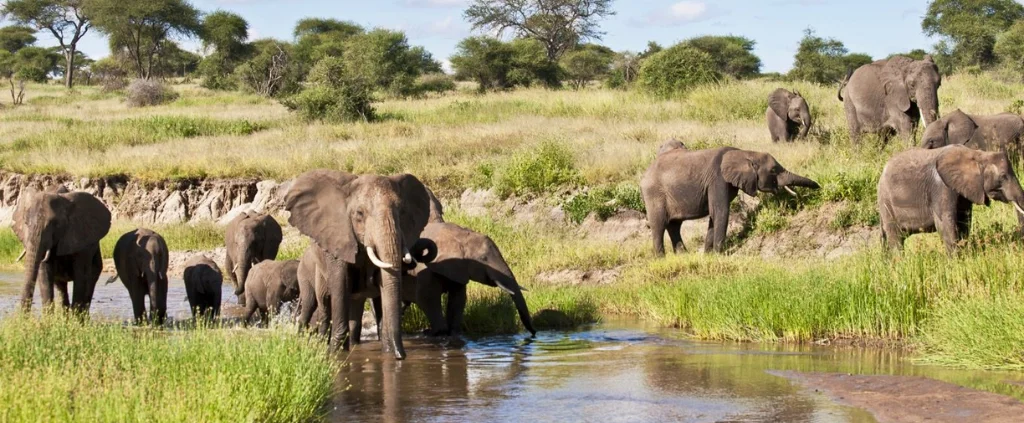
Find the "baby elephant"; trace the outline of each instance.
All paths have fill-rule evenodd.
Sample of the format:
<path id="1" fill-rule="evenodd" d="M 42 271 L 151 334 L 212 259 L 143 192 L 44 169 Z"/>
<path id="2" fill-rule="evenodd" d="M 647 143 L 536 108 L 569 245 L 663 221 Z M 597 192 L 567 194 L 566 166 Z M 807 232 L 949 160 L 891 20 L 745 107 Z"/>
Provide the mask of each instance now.
<path id="1" fill-rule="evenodd" d="M 120 237 L 115 246 L 113 256 L 117 274 L 109 279 L 108 284 L 119 278 L 129 292 L 133 307 L 136 322 L 150 320 L 161 326 L 166 318 L 168 281 L 167 273 L 168 265 L 168 248 L 163 238 L 158 234 L 150 230 L 141 228 L 127 233 Z M 145 298 L 148 294 L 150 301 L 150 310 L 148 318 L 145 318 Z"/>
<path id="2" fill-rule="evenodd" d="M 191 258 L 186 264 L 183 277 L 188 300 L 194 317 L 203 316 L 211 320 L 220 314 L 223 278 L 220 267 L 205 254 Z"/>
<path id="3" fill-rule="evenodd" d="M 910 234 L 938 231 L 950 253 L 956 250 L 958 241 L 968 236 L 973 205 L 988 205 L 991 200 L 1012 203 L 1020 214 L 1024 215 L 1024 193 L 1005 152 L 982 152 L 956 144 L 936 149 L 913 149 L 893 156 L 885 166 L 878 185 L 878 204 L 884 240 L 891 249 L 902 250 L 904 239 Z"/>
<path id="4" fill-rule="evenodd" d="M 1010 157 L 1019 157 L 1021 139 L 1024 134 L 1024 120 L 1018 115 L 1011 113 L 1004 113 L 993 115 L 969 115 L 959 109 L 933 122 L 927 126 L 922 138 L 922 147 L 928 149 L 941 147 L 953 144 L 959 144 L 984 151 L 1007 151 Z"/>
<path id="5" fill-rule="evenodd" d="M 812 124 L 808 104 L 799 92 L 791 92 L 785 89 L 779 88 L 770 94 L 768 100 L 768 107 L 766 111 L 766 119 L 773 142 L 786 141 L 791 141 L 795 138 L 805 138 Z"/>
<path id="6" fill-rule="evenodd" d="M 243 319 L 244 324 L 248 324 L 254 313 L 259 310 L 261 318 L 264 324 L 268 324 L 270 315 L 276 314 L 282 303 L 295 300 L 300 296 L 299 284 L 297 275 L 299 266 L 299 260 L 290 260 L 286 261 L 263 261 L 253 266 L 247 278 L 245 287 L 246 305 L 246 313 Z"/>

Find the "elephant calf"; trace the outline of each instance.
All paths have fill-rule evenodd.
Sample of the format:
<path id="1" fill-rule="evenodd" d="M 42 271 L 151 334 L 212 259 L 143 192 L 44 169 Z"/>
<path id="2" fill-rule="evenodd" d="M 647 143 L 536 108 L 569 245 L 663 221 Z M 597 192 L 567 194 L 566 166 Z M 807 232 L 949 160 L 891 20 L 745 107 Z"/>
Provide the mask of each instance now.
<path id="1" fill-rule="evenodd" d="M 155 232 L 141 228 L 122 235 L 116 243 L 113 254 L 117 274 L 106 282 L 110 283 L 119 278 L 128 290 L 132 303 L 136 322 L 144 322 L 145 312 L 145 298 L 148 294 L 150 301 L 150 311 L 148 319 L 161 326 L 166 318 L 168 281 L 167 273 L 168 265 L 168 248 L 163 238 Z"/>
<path id="2" fill-rule="evenodd" d="M 211 319 L 219 316 L 221 306 L 223 278 L 220 267 L 212 260 L 203 254 L 192 258 L 186 264 L 183 276 L 187 296 L 193 316 L 205 316 Z"/>
<path id="3" fill-rule="evenodd" d="M 986 151 L 1006 151 L 1010 157 L 1019 157 L 1021 153 L 1021 139 L 1024 134 L 1024 120 L 1021 116 L 1011 113 L 1004 113 L 993 115 L 969 115 L 958 109 L 953 112 L 933 122 L 926 127 L 922 140 L 922 147 L 926 149 L 937 148 L 953 144 L 958 144 Z"/>
<path id="4" fill-rule="evenodd" d="M 983 152 L 956 144 L 936 149 L 914 149 L 894 155 L 885 166 L 878 185 L 878 205 L 884 240 L 891 249 L 902 250 L 904 240 L 909 234 L 939 231 L 948 251 L 955 251 L 958 242 L 969 234 L 973 205 L 987 205 L 993 200 L 1012 203 L 1020 214 L 1024 215 L 1024 193 L 1005 152 Z"/>
<path id="5" fill-rule="evenodd" d="M 802 138 L 806 137 L 812 123 L 808 104 L 799 92 L 791 92 L 785 89 L 779 88 L 769 95 L 766 116 L 768 126 L 773 142 L 786 141 L 791 141 L 797 137 Z"/>
<path id="6" fill-rule="evenodd" d="M 225 236 L 226 255 L 224 268 L 229 272 L 228 276 L 235 288 L 235 293 L 241 306 L 245 306 L 244 290 L 248 275 L 253 265 L 265 260 L 275 260 L 283 237 L 282 228 L 272 216 L 251 212 L 238 215 L 227 225 Z"/>
<path id="7" fill-rule="evenodd" d="M 244 324 L 248 324 L 257 310 L 260 312 L 261 319 L 265 324 L 269 323 L 269 317 L 277 312 L 282 303 L 299 299 L 300 289 L 297 273 L 299 266 L 299 260 L 289 260 L 285 261 L 264 261 L 257 264 L 253 267 L 246 282 L 246 312 L 243 319 Z"/>
<path id="8" fill-rule="evenodd" d="M 672 150 L 657 156 L 642 178 L 641 189 L 647 211 L 648 223 L 652 231 L 655 253 L 660 256 L 664 255 L 664 232 L 668 231 L 675 253 L 685 251 L 680 232 L 682 223 L 686 220 L 710 217 L 704 251 L 723 251 L 729 216 L 729 206 L 740 190 L 753 197 L 759 192 L 776 192 L 780 187 L 792 192 L 789 187 L 804 187 L 816 189 L 820 186 L 814 181 L 786 170 L 769 154 L 726 147 L 705 150 Z"/>

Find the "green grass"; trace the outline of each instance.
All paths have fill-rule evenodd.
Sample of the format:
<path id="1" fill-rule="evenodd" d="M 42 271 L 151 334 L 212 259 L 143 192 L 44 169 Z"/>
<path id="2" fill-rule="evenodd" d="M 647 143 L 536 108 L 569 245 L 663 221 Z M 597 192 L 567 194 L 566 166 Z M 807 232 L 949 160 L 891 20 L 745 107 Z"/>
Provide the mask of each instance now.
<path id="1" fill-rule="evenodd" d="M 203 421 L 302 422 L 322 419 L 337 368 L 319 342 L 278 330 L 249 331 L 203 328 L 181 331 L 165 331 L 102 323 L 81 323 L 78 319 L 53 316 L 40 319 L 14 316 L 0 320 L 0 404 L 0 421 L 55 421 L 82 422 L 131 420 L 158 422 Z"/>

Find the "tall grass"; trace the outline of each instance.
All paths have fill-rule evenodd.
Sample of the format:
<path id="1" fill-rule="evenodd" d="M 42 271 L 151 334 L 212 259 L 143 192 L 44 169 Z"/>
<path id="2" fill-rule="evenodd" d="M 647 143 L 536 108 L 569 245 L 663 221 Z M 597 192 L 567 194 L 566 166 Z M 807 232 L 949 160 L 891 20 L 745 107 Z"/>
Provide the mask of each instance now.
<path id="1" fill-rule="evenodd" d="M 0 321 L 0 404 L 0 421 L 52 421 L 85 422 L 126 420 L 160 422 L 202 421 L 303 422 L 322 418 L 337 369 L 318 342 L 279 331 L 243 331 L 201 328 L 188 331 L 163 331 L 100 323 L 84 323 L 75 318 L 52 316 L 39 319 L 14 316 Z"/>

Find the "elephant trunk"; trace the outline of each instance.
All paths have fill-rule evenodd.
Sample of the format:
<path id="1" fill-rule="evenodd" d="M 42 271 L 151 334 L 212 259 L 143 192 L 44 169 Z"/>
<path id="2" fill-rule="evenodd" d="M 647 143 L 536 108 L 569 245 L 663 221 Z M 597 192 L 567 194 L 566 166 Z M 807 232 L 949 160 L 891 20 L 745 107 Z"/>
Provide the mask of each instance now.
<path id="1" fill-rule="evenodd" d="M 22 307 L 26 312 L 30 310 L 33 302 L 33 295 L 40 268 L 47 249 L 42 242 L 38 242 L 33 245 L 25 245 L 24 274 L 25 278 L 21 301 Z"/>
<path id="2" fill-rule="evenodd" d="M 502 289 L 511 295 L 521 322 L 526 330 L 528 330 L 532 335 L 536 335 L 536 331 L 532 325 L 531 316 L 524 297 L 522 293 L 522 289 L 517 282 L 515 277 L 511 270 L 503 261 L 494 264 L 496 268 L 489 268 L 490 278 Z"/>
<path id="3" fill-rule="evenodd" d="M 406 357 L 402 341 L 401 330 L 402 298 L 401 294 L 402 270 L 400 264 L 406 253 L 402 244 L 402 235 L 394 217 L 382 219 L 381 228 L 373 233 L 383 235 L 377 239 L 382 240 L 375 245 L 375 252 L 379 259 L 394 266 L 381 269 L 381 298 L 383 313 L 383 321 L 379 331 L 382 344 L 382 353 L 393 353 L 395 358 L 400 360 Z"/>
<path id="4" fill-rule="evenodd" d="M 809 110 L 806 104 L 804 104 L 800 111 L 799 115 L 802 123 L 802 127 L 799 133 L 799 138 L 806 138 L 807 135 L 812 124 L 811 117 Z"/>
<path id="5" fill-rule="evenodd" d="M 937 87 L 930 84 L 922 84 L 917 88 L 916 99 L 917 104 L 926 126 L 940 118 L 939 110 L 939 103 L 937 93 Z"/>
<path id="6" fill-rule="evenodd" d="M 783 187 L 791 187 L 789 186 L 804 187 L 814 189 L 820 188 L 819 184 L 810 179 L 788 171 L 785 171 L 778 176 L 778 184 Z"/>

